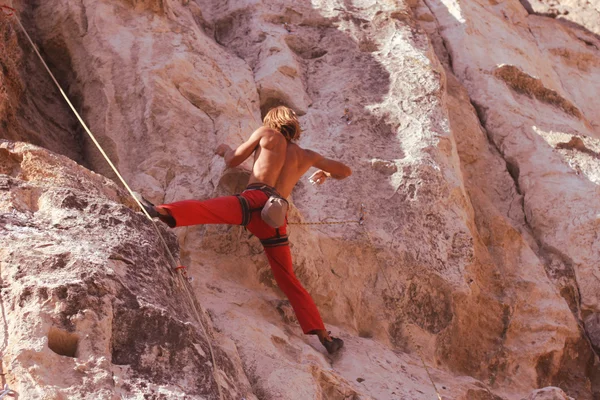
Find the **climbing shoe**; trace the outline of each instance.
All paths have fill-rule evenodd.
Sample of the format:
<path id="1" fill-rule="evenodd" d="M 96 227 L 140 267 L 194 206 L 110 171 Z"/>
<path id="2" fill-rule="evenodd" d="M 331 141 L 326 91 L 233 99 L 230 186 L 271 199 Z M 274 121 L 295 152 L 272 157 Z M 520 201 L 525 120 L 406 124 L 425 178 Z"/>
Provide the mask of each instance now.
<path id="1" fill-rule="evenodd" d="M 174 218 L 170 215 L 163 215 L 158 212 L 155 207 L 153 203 L 144 198 L 140 193 L 134 192 L 136 198 L 147 213 L 150 217 L 154 218 L 158 218 L 172 228 L 176 226 L 176 222 Z"/>
<path id="2" fill-rule="evenodd" d="M 144 209 L 149 216 L 153 218 L 158 218 L 159 214 L 156 210 L 153 204 L 142 196 L 141 194 L 137 192 L 133 192 L 135 196 L 135 197 Z"/>
<path id="3" fill-rule="evenodd" d="M 344 343 L 343 340 L 335 337 L 331 336 L 331 341 L 329 341 L 325 339 L 321 342 L 328 352 L 329 354 L 333 354 L 343 347 Z"/>

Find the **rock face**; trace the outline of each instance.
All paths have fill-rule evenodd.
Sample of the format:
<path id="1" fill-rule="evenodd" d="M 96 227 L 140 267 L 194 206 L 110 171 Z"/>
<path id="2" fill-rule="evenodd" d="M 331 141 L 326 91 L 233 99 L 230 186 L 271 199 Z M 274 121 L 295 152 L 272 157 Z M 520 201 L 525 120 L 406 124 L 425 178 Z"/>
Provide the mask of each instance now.
<path id="1" fill-rule="evenodd" d="M 2 39 L 0 47 L 0 130 L 2 139 L 23 140 L 42 146 L 79 162 L 83 162 L 82 146 L 77 121 L 58 94 L 50 78 L 45 71 L 16 23 L 3 12 L 0 16 L 0 32 Z"/>
<path id="2" fill-rule="evenodd" d="M 573 398 L 566 395 L 561 389 L 554 387 L 549 387 L 534 391 L 528 398 L 528 400 L 570 400 Z"/>
<path id="3" fill-rule="evenodd" d="M 598 142 L 599 128 L 597 110 L 588 106 L 599 83 L 591 77 L 598 73 L 598 38 L 586 30 L 576 29 L 552 19 L 528 14 L 522 9 L 521 4 L 509 2 L 483 10 L 477 2 L 463 4 L 426 1 L 427 9 L 421 8 L 422 15 L 435 15 L 428 29 L 438 35 L 444 47 L 438 46 L 437 53 L 446 56 L 453 73 L 465 87 L 492 144 L 506 161 L 508 170 L 515 181 L 523 216 L 518 218 L 518 225 L 531 236 L 530 243 L 544 267 L 545 271 L 587 334 L 578 344 L 570 343 L 580 358 L 583 348 L 598 347 L 597 326 L 599 282 L 596 261 L 598 254 L 594 238 L 598 225 L 598 194 L 595 146 Z M 554 384 L 562 373 L 545 366 L 557 365 L 556 353 L 549 352 L 540 357 L 536 367 L 538 384 Z M 492 47 L 486 54 L 465 51 L 491 41 L 508 41 L 515 46 Z M 585 372 L 576 373 L 571 369 L 568 373 L 570 382 L 580 382 L 581 391 L 587 384 L 581 378 Z M 486 35 L 468 35 L 470 31 L 485 27 Z M 547 370 L 549 375 L 543 379 L 538 372 Z M 597 377 L 591 383 L 597 392 Z M 575 391 L 577 399 L 584 396 L 580 391 Z"/>
<path id="4" fill-rule="evenodd" d="M 194 278 L 192 300 L 165 267 L 169 262 L 150 226 L 114 184 L 74 163 L 30 145 L 5 142 L 0 149 L 2 172 L 2 275 L 7 327 L 4 334 L 7 379 L 22 395 L 141 398 L 146 394 L 167 398 L 217 398 L 219 386 L 226 398 L 295 399 L 426 399 L 436 397 L 433 382 L 443 399 L 599 398 L 600 394 L 600 256 L 596 238 L 600 205 L 600 114 L 594 104 L 600 87 L 600 44 L 593 18 L 598 4 L 566 4 L 560 18 L 549 18 L 542 2 L 428 0 L 404 2 L 352 1 L 273 2 L 231 1 L 81 1 L 49 0 L 32 5 L 17 2 L 18 13 L 91 128 L 130 184 L 154 202 L 217 196 L 243 190 L 248 174 L 244 168 L 225 171 L 222 160 L 212 153 L 218 143 L 241 144 L 272 105 L 285 104 L 297 110 L 304 132 L 300 144 L 351 165 L 353 177 L 316 188 L 301 181 L 292 196 L 291 222 L 357 220 L 362 205 L 367 210 L 365 225 L 291 225 L 295 272 L 313 296 L 330 328 L 347 342 L 343 354 L 329 359 L 314 338 L 303 336 L 272 278 L 259 242 L 239 227 L 191 227 L 176 230 L 182 260 Z M 2 17 L 0 27 L 12 52 L 2 53 L 0 113 L 7 139 L 33 142 L 77 160 L 111 179 L 114 175 L 87 139 L 82 139 L 13 22 Z M 43 102 L 34 96 L 24 74 L 30 69 L 42 83 Z M 60 362 L 66 372 L 58 381 L 49 365 Z M 160 228 L 175 249 L 175 237 Z"/>
<path id="5" fill-rule="evenodd" d="M 193 310 L 200 306 L 184 295 L 184 281 L 177 281 L 169 271 L 169 262 L 151 226 L 144 216 L 126 207 L 132 205 L 123 192 L 109 180 L 79 166 L 72 161 L 31 145 L 3 141 L 0 145 L 0 212 L 3 327 L 2 334 L 4 368 L 9 371 L 5 381 L 23 398 L 82 398 L 97 399 L 134 398 L 144 395 L 183 398 L 188 395 L 198 398 L 218 398 L 217 380 L 227 389 L 226 398 L 242 398 L 251 392 L 238 361 L 219 346 L 210 348 L 214 333 L 207 337 L 200 329 Z M 176 237 L 161 228 L 172 250 L 176 253 Z M 201 311 L 201 324 L 210 324 L 210 319 Z M 217 371 L 213 371 L 211 350 L 215 356 Z"/>

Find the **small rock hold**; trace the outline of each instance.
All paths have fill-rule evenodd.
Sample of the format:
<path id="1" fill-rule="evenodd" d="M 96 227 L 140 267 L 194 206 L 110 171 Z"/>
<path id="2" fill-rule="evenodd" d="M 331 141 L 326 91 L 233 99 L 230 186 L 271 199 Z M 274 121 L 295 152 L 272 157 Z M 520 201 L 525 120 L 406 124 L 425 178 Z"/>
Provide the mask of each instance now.
<path id="1" fill-rule="evenodd" d="M 365 381 L 365 379 L 359 377 L 359 378 L 356 379 L 357 382 L 361 383 Z"/>
<path id="2" fill-rule="evenodd" d="M 546 388 L 539 389 L 532 392 L 526 400 L 573 400 L 573 398 L 568 396 L 564 391 L 559 388 L 555 387 L 544 387 Z"/>
<path id="3" fill-rule="evenodd" d="M 571 140 L 569 142 L 563 143 L 557 143 L 555 148 L 564 149 L 577 150 L 583 152 L 590 152 L 590 151 L 586 146 L 582 139 L 576 136 L 572 136 Z"/>
<path id="4" fill-rule="evenodd" d="M 348 125 L 351 124 L 352 120 L 352 114 L 348 107 L 344 108 L 344 113 L 342 117 L 340 118 L 347 122 Z"/>
<path id="5" fill-rule="evenodd" d="M 379 172 L 383 173 L 387 175 L 391 175 L 397 172 L 397 170 L 398 170 L 396 165 L 393 161 L 377 159 L 372 159 L 371 162 L 372 168 Z"/>

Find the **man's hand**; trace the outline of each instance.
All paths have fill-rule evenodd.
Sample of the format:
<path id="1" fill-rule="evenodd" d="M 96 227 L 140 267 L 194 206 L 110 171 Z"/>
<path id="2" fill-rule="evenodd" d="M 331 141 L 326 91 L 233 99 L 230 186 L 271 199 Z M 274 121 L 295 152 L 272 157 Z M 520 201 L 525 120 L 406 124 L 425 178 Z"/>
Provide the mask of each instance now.
<path id="1" fill-rule="evenodd" d="M 215 150 L 215 154 L 216 154 L 222 157 L 225 157 L 225 155 L 228 151 L 230 152 L 233 150 L 226 144 L 220 144 Z"/>
<path id="2" fill-rule="evenodd" d="M 309 177 L 309 181 L 314 185 L 318 184 L 319 185 L 323 184 L 327 178 L 331 176 L 330 174 L 322 170 L 318 170 L 313 174 Z"/>

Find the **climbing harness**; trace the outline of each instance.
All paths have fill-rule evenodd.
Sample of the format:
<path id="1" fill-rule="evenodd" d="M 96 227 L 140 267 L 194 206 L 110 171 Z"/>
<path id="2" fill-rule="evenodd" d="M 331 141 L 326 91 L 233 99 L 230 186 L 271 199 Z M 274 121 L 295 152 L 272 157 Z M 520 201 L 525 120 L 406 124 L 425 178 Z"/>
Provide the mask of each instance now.
<path id="1" fill-rule="evenodd" d="M 247 200 L 240 194 L 236 195 L 240 201 L 242 208 L 242 212 L 243 218 L 242 225 L 246 226 L 250 221 L 252 213 L 256 211 L 261 211 L 261 220 L 273 228 L 281 228 L 287 221 L 287 211 L 289 207 L 288 201 L 281 196 L 274 187 L 260 183 L 254 183 L 247 186 L 246 190 L 259 190 L 269 196 L 265 204 L 259 207 L 250 209 Z"/>
<path id="2" fill-rule="evenodd" d="M 202 332 L 207 341 L 210 351 L 213 368 L 213 376 L 217 385 L 220 400 L 223 400 L 223 395 L 215 357 L 211 341 L 196 305 L 195 300 L 186 283 L 188 279 L 185 267 L 179 265 L 168 246 L 156 223 L 147 212 L 132 190 L 83 120 L 56 79 L 38 50 L 33 41 L 15 13 L 16 10 L 5 5 L 0 5 L 0 8 L 5 16 L 14 16 L 20 28 L 25 35 L 33 49 L 58 89 L 84 129 L 87 134 L 96 146 L 111 168 L 141 210 L 152 224 L 166 251 L 172 264 L 174 271 L 179 271 L 180 273 L 175 275 L 181 280 L 177 283 L 186 294 Z M 6 393 L 0 396 L 1 399 Z M 173 270 L 169 269 L 170 273 Z"/>

